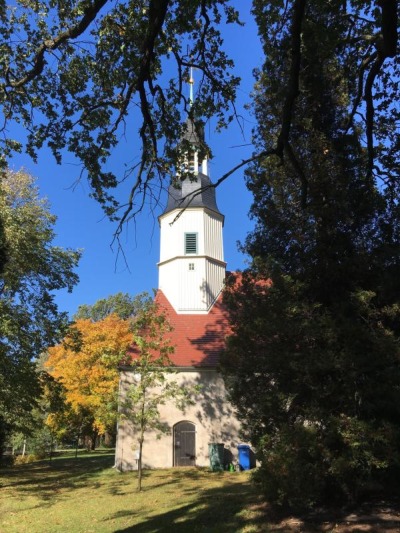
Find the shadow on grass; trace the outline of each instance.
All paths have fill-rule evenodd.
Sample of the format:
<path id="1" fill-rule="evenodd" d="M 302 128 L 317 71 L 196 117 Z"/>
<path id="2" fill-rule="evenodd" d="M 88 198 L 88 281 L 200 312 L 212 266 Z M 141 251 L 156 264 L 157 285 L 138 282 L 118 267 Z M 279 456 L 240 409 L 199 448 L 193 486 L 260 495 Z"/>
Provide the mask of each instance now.
<path id="1" fill-rule="evenodd" d="M 197 501 L 174 510 L 160 513 L 154 516 L 149 517 L 141 523 L 121 529 L 117 529 L 112 533 L 160 533 L 171 530 L 175 533 L 194 533 L 198 532 L 217 533 L 239 532 L 299 533 L 325 533 L 329 532 L 342 533 L 400 533 L 400 516 L 398 511 L 389 510 L 387 516 L 382 516 L 381 509 L 377 508 L 367 514 L 352 513 L 337 510 L 311 517 L 282 516 L 278 518 L 268 511 L 268 505 L 261 503 L 254 505 L 254 498 L 242 494 L 240 486 L 236 486 L 235 490 L 231 491 L 229 503 L 225 500 L 226 490 L 222 495 L 219 489 L 207 490 L 205 494 L 200 495 Z M 137 513 L 125 512 L 116 513 L 116 517 L 133 518 Z"/>
<path id="2" fill-rule="evenodd" d="M 74 490 L 76 488 L 90 484 L 91 487 L 96 487 L 96 474 L 113 466 L 114 462 L 114 454 L 111 452 L 96 451 L 89 454 L 80 455 L 76 458 L 72 456 L 39 461 L 33 463 L 17 465 L 13 467 L 0 470 L 0 486 L 3 488 L 17 488 L 22 494 L 34 491 L 35 495 L 44 500 L 51 500 L 57 496 L 62 491 Z"/>
<path id="3" fill-rule="evenodd" d="M 209 533 L 240 532 L 281 532 L 325 533 L 328 531 L 338 533 L 400 533 L 400 500 L 370 502 L 353 509 L 320 509 L 306 515 L 278 514 L 274 513 L 248 478 L 239 481 L 233 477 L 226 476 L 222 478 L 222 484 L 217 487 L 205 487 L 209 479 L 216 474 L 193 470 L 182 471 L 172 470 L 159 473 L 157 480 L 152 472 L 151 486 L 146 487 L 145 477 L 143 495 L 154 500 L 154 509 L 146 514 L 139 509 L 123 510 L 110 515 L 107 520 L 123 519 L 127 527 L 113 530 L 113 533 L 161 533 L 167 531 L 178 533 L 188 533 L 205 532 Z M 175 493 L 175 509 L 164 509 L 161 501 L 158 512 L 156 490 L 161 487 Z M 195 498 L 187 497 L 195 493 Z"/>
<path id="4" fill-rule="evenodd" d="M 136 473 L 131 472 L 122 474 L 109 470 L 114 461 L 113 455 L 96 452 L 76 458 L 63 458 L 24 465 L 0 471 L 0 486 L 10 488 L 10 494 L 19 499 L 32 493 L 41 500 L 30 502 L 24 511 L 38 507 L 49 507 L 66 493 L 70 496 L 74 489 L 85 487 L 87 492 L 79 491 L 73 505 L 80 506 L 82 498 L 95 495 L 92 489 L 102 486 L 102 491 L 98 493 L 107 509 L 102 518 L 106 530 L 115 533 L 155 533 L 169 531 L 176 533 L 216 532 L 322 532 L 333 531 L 337 533 L 373 532 L 386 533 L 400 531 L 400 501 L 385 502 L 381 501 L 372 502 L 356 509 L 320 510 L 307 516 L 273 515 L 269 507 L 257 492 L 257 488 L 251 482 L 248 475 L 233 473 L 212 473 L 205 469 L 176 469 L 144 471 L 143 490 L 135 499 Z M 114 505 L 119 499 L 120 505 Z"/>
<path id="5" fill-rule="evenodd" d="M 239 531 L 246 527 L 246 531 L 262 531 L 265 515 L 260 498 L 256 495 L 248 478 L 239 481 L 232 476 L 222 475 L 220 486 L 210 488 L 205 485 L 220 474 L 194 469 L 177 470 L 160 471 L 157 478 L 151 473 L 151 486 L 146 486 L 146 474 L 143 482 L 144 488 L 141 493 L 143 497 L 155 498 L 155 506 L 153 511 L 146 516 L 134 509 L 120 511 L 110 516 L 107 520 L 112 520 L 124 518 L 125 522 L 142 520 L 139 524 L 131 525 L 123 529 L 116 529 L 114 533 L 130 532 L 141 533 L 173 531 L 179 533 L 202 531 L 212 532 Z M 169 492 L 174 493 L 177 509 L 162 510 L 162 502 L 159 504 L 161 512 L 157 513 L 157 491 L 161 487 L 164 493 Z M 259 511 L 257 502 L 261 503 Z M 178 506 L 181 500 L 183 505 Z"/>
<path id="6" fill-rule="evenodd" d="M 164 488 L 165 492 L 176 493 L 176 485 L 184 484 L 184 481 L 191 480 L 189 481 L 195 482 L 204 478 L 204 473 L 209 471 L 208 469 L 202 468 L 180 468 L 152 470 L 144 470 L 142 473 L 142 493 L 149 492 L 155 488 L 159 489 Z M 120 495 L 125 493 L 126 485 L 122 482 L 116 484 L 109 489 L 109 493 L 112 495 Z M 198 492 L 198 487 L 194 486 L 190 487 L 180 488 L 180 490 L 187 494 Z M 135 476 L 135 488 L 137 472 L 133 471 L 127 472 L 121 473 L 121 480 L 128 477 Z M 147 486 L 147 479 L 151 479 L 151 485 Z M 129 487 L 129 491 L 131 492 L 133 488 Z"/>

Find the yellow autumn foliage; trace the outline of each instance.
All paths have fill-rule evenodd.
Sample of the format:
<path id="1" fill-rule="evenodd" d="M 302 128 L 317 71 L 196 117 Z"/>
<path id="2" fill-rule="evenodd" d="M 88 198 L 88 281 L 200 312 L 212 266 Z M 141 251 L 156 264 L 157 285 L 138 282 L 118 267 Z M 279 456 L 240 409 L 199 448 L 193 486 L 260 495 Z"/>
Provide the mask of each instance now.
<path id="1" fill-rule="evenodd" d="M 124 320 L 115 315 L 110 315 L 102 320 L 95 322 L 88 319 L 78 319 L 60 344 L 49 349 L 49 355 L 45 365 L 48 372 L 64 386 L 66 400 L 74 411 L 79 412 L 82 408 L 92 413 L 94 420 L 94 425 L 100 433 L 104 432 L 107 420 L 111 417 L 110 407 L 116 397 L 118 386 L 118 365 L 126 359 L 127 350 L 132 341 L 132 334 L 129 320 Z"/>

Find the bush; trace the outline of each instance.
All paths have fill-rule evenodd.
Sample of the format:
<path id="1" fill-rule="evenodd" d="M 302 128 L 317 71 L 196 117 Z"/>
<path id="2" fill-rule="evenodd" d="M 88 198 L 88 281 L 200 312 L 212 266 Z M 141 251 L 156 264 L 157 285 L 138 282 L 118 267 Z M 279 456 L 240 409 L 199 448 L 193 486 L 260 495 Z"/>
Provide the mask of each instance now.
<path id="1" fill-rule="evenodd" d="M 366 421 L 342 415 L 337 417 L 331 416 L 324 425 L 315 425 L 299 423 L 283 426 L 272 436 L 264 436 L 258 449 L 261 466 L 255 477 L 271 504 L 297 511 L 308 510 L 316 504 L 327 503 L 355 503 L 365 496 L 394 484 L 396 472 L 400 472 L 398 452 L 399 431 L 395 426 L 386 422 Z"/>
<path id="2" fill-rule="evenodd" d="M 51 450 L 53 446 L 53 439 L 51 434 L 47 426 L 43 426 L 43 427 L 36 431 L 28 440 L 28 448 L 29 452 L 35 455 L 39 459 L 44 459 L 50 455 Z"/>
<path id="3" fill-rule="evenodd" d="M 32 454 L 28 454 L 23 456 L 22 455 L 16 456 L 14 460 L 14 465 L 19 465 L 31 463 L 39 460 L 39 459 L 36 455 Z"/>
<path id="4" fill-rule="evenodd" d="M 347 501 L 355 502 L 365 493 L 379 486 L 385 486 L 390 476 L 390 471 L 398 466 L 398 429 L 393 425 L 386 422 L 366 421 L 342 415 L 336 418 L 332 417 L 331 422 L 330 435 L 325 439 L 329 443 L 327 447 L 326 460 L 329 464 L 329 474 L 336 491 L 342 493 Z"/>
<path id="5" fill-rule="evenodd" d="M 262 441 L 261 452 L 261 466 L 255 476 L 256 481 L 260 483 L 269 502 L 278 507 L 289 508 L 296 511 L 303 511 L 309 509 L 321 500 L 321 496 L 325 493 L 326 478 L 322 455 L 316 428 L 299 424 L 292 427 L 285 427 L 272 437 L 265 436 Z"/>

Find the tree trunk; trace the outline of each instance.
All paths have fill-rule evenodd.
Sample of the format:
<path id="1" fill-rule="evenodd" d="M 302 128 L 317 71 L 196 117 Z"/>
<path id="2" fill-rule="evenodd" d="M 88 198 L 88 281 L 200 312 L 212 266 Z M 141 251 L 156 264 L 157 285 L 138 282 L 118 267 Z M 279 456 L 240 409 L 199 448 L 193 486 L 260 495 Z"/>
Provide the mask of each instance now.
<path id="1" fill-rule="evenodd" d="M 97 442 L 98 434 L 97 432 L 93 432 L 91 439 L 91 451 L 95 451 Z"/>
<path id="2" fill-rule="evenodd" d="M 143 438 L 143 432 L 141 432 L 141 436 L 139 440 L 139 449 L 138 468 L 138 483 L 137 490 L 140 492 L 142 489 L 142 483 L 141 485 L 142 479 L 142 458 Z"/>
<path id="3" fill-rule="evenodd" d="M 144 416 L 145 412 L 145 406 L 146 390 L 144 387 L 143 392 L 143 396 L 141 404 L 141 414 L 140 427 L 139 448 L 138 471 L 138 491 L 140 492 L 142 488 L 141 484 L 142 478 L 142 451 L 144 438 L 145 424 L 145 420 Z"/>
<path id="4" fill-rule="evenodd" d="M 0 415 L 0 464 L 1 464 L 5 448 L 5 445 L 8 434 L 9 429 L 3 418 Z"/>

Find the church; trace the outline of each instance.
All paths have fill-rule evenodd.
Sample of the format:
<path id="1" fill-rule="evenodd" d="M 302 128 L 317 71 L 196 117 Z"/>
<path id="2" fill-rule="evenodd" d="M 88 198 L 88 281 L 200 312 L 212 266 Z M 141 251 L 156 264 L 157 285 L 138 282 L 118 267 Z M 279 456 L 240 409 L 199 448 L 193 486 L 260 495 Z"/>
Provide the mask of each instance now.
<path id="1" fill-rule="evenodd" d="M 239 424 L 233 407 L 228 401 L 223 379 L 218 370 L 219 357 L 229 330 L 228 318 L 222 304 L 222 291 L 226 274 L 223 249 L 223 231 L 224 217 L 217 206 L 215 189 L 209 179 L 207 158 L 199 162 L 199 138 L 193 123 L 188 119 L 184 138 L 192 148 L 185 156 L 185 164 L 197 178 L 180 180 L 179 172 L 169 186 L 167 206 L 159 217 L 160 231 L 160 260 L 158 264 L 159 284 L 155 299 L 159 306 L 164 310 L 173 330 L 170 334 L 171 344 L 175 350 L 171 357 L 175 371 L 171 378 L 183 385 L 200 385 L 200 392 L 196 393 L 194 404 L 189 406 L 182 412 L 172 403 L 159 406 L 161 422 L 168 425 L 170 431 L 158 438 L 156 434 L 146 433 L 141 464 L 146 468 L 164 468 L 176 466 L 210 466 L 209 443 L 223 444 L 225 455 L 229 461 L 235 460 L 239 442 Z M 116 454 L 116 467 L 122 471 L 135 469 L 137 465 L 137 439 L 134 428 L 127 419 L 120 419 L 118 427 Z M 132 369 L 125 367 L 120 370 L 120 402 L 134 380 Z"/>

